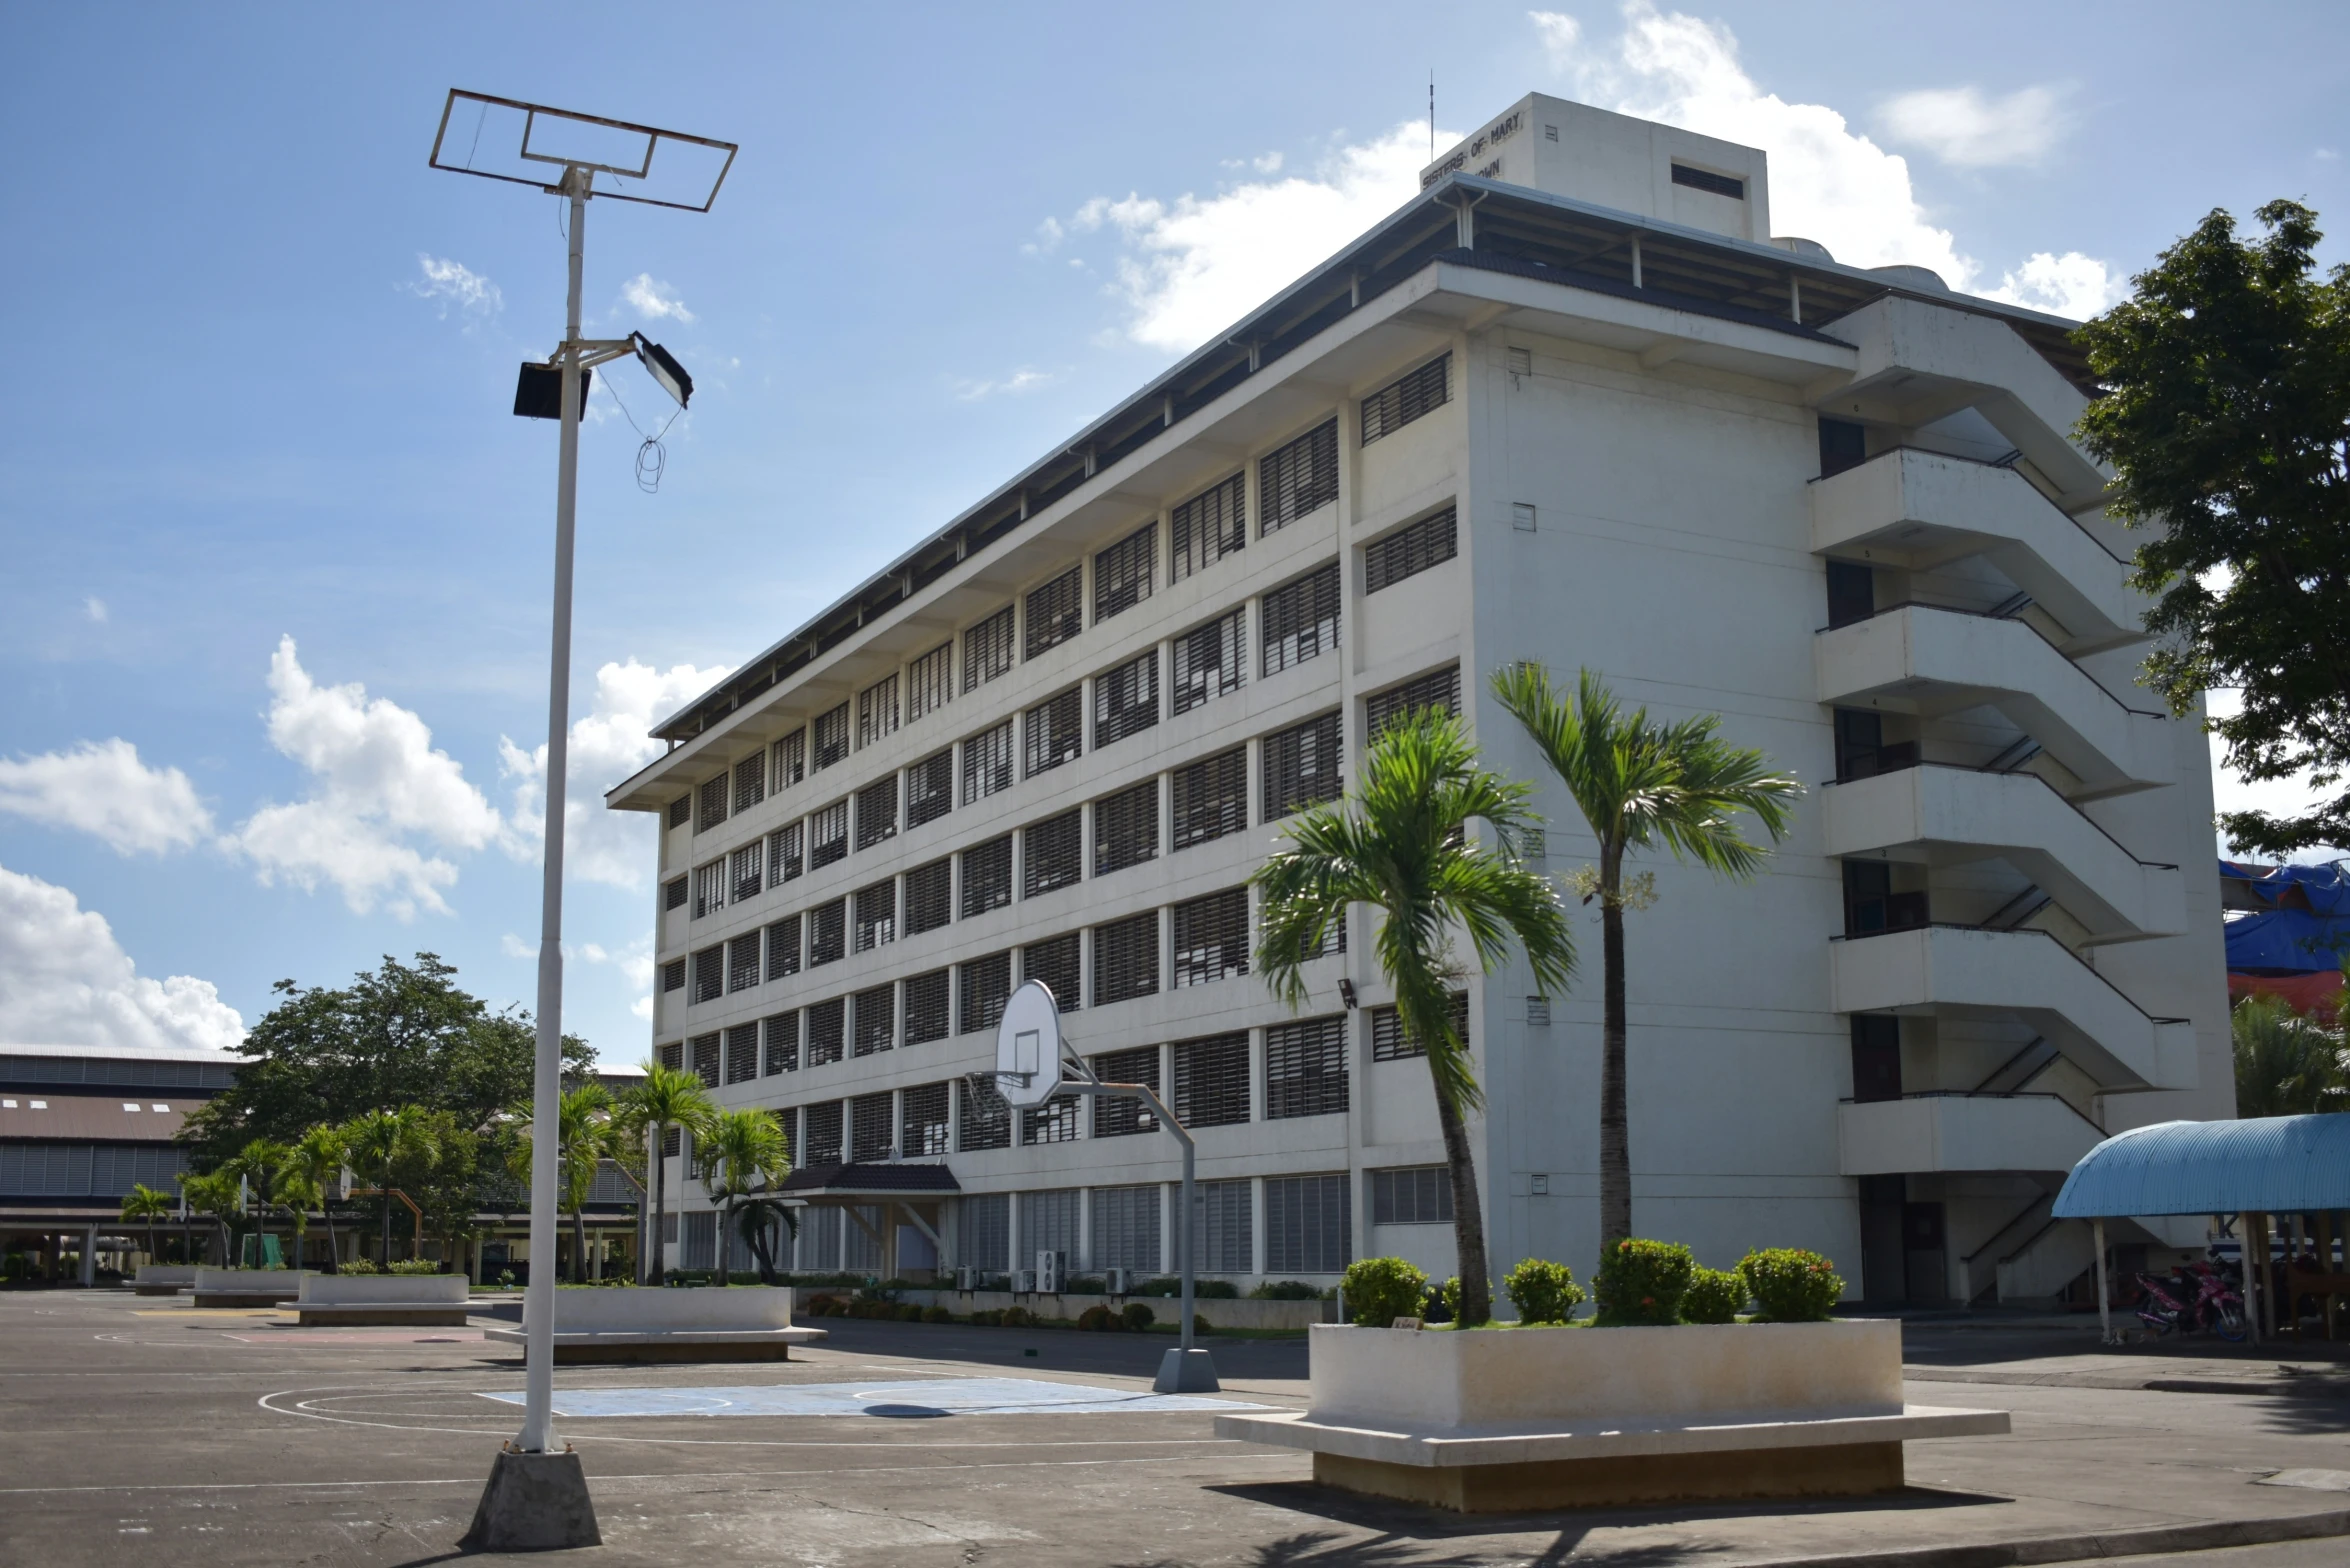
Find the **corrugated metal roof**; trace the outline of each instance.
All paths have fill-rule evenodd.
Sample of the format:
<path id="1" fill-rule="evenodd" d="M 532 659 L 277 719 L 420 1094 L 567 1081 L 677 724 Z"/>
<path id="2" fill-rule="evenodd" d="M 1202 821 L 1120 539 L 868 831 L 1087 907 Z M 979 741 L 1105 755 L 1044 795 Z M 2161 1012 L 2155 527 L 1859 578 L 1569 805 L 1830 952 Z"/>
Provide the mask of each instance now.
<path id="1" fill-rule="evenodd" d="M 2069 1218 L 2311 1211 L 2350 1208 L 2350 1112 L 2209 1122 L 2175 1121 L 2134 1129 L 2100 1143 L 2075 1165 L 2055 1203 L 2054 1215 Z"/>

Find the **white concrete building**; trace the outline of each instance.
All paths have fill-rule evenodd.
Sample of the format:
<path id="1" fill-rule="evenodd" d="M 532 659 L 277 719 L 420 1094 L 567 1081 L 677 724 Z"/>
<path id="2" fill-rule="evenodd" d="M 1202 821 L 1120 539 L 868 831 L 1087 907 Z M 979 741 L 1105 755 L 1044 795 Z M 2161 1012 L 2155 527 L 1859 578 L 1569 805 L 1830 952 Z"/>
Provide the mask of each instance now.
<path id="1" fill-rule="evenodd" d="M 2089 383 L 2062 320 L 1951 292 L 1922 268 L 1850 269 L 1812 242 L 1770 235 L 1763 153 L 1536 94 L 1427 171 L 1420 197 L 659 727 L 673 748 L 608 799 L 662 817 L 655 1049 L 704 1072 L 722 1103 L 778 1107 L 810 1190 L 859 1209 L 803 1228 L 799 1265 L 1025 1267 L 1055 1248 L 1079 1271 L 1170 1266 L 1175 1149 L 1114 1106 L 1078 1105 L 1007 1128 L 962 1076 L 991 1067 L 991 1010 L 1024 974 L 1075 1000 L 1069 1032 L 1114 1075 L 1152 1077 L 1200 1138 L 1205 1272 L 1326 1281 L 1349 1257 L 1393 1253 L 1450 1273 L 1449 1195 L 1424 1063 L 1400 1055 L 1361 911 L 1294 1019 L 1251 970 L 1246 882 L 1298 804 L 1338 792 L 1382 717 L 1406 699 L 1458 702 L 1493 766 L 1541 782 L 1540 762 L 1486 692 L 1489 672 L 1518 659 L 1602 670 L 1626 698 L 1668 715 L 1710 711 L 1809 785 L 1792 839 L 1750 887 L 1653 859 L 1660 899 L 1629 922 L 1634 1225 L 1725 1266 L 1754 1244 L 1817 1247 L 1877 1301 L 2048 1297 L 2089 1265 L 2086 1235 L 2046 1219 L 2055 1180 L 2104 1130 L 2233 1110 L 2205 741 L 2132 684 L 2142 640 L 2101 473 L 2068 438 Z M 1471 984 L 1464 1004 L 1491 1111 L 1475 1128 L 1496 1274 L 1530 1254 L 1589 1270 L 1596 1258 L 1597 929 L 1582 924 L 1587 980 L 1546 1002 L 1519 971 Z M 1548 867 L 1571 873 L 1590 845 L 1569 801 L 1545 783 Z M 713 1221 L 689 1212 L 679 1257 L 708 1261 Z"/>

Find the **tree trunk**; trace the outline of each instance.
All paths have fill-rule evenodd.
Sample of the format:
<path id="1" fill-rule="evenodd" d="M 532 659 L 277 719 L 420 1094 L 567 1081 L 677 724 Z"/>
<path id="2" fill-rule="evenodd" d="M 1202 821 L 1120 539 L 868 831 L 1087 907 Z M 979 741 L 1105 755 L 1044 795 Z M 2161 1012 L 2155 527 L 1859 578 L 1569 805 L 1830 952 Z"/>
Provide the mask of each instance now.
<path id="1" fill-rule="evenodd" d="M 1620 900 L 1621 852 L 1617 851 L 1602 857 L 1603 1034 L 1600 1109 L 1600 1207 L 1602 1255 L 1632 1233 L 1631 1169 L 1628 1140 L 1626 1014 L 1623 911 Z"/>
<path id="2" fill-rule="evenodd" d="M 587 1246 L 583 1209 L 574 1207 L 571 1214 L 574 1244 L 573 1263 L 574 1283 L 584 1284 L 588 1281 Z"/>
<path id="3" fill-rule="evenodd" d="M 1491 1285 L 1481 1208 L 1475 1176 L 1474 1158 L 1467 1129 L 1457 1106 L 1441 1085 L 1436 1085 L 1436 1099 L 1452 1189 L 1457 1260 L 1461 1285 L 1459 1323 L 1467 1325 L 1491 1320 Z"/>
<path id="4" fill-rule="evenodd" d="M 666 1259 L 663 1233 L 666 1217 L 666 1163 L 664 1155 L 666 1124 L 655 1124 L 650 1133 L 650 1152 L 652 1203 L 652 1218 L 648 1240 L 645 1248 L 646 1266 L 643 1272 L 648 1284 L 657 1286 L 665 1283 Z"/>
<path id="5" fill-rule="evenodd" d="M 329 1245 L 329 1255 L 327 1273 L 339 1273 L 340 1260 L 339 1253 L 339 1246 L 333 1226 L 331 1212 L 322 1201 L 321 1211 L 326 1230 L 326 1235 Z"/>

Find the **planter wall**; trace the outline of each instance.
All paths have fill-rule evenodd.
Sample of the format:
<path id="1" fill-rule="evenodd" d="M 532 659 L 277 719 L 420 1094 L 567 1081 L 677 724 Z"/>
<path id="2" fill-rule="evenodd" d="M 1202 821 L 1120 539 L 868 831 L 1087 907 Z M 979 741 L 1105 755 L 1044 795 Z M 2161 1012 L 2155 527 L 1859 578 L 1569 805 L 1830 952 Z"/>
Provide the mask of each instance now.
<path id="1" fill-rule="evenodd" d="M 195 1283 L 198 1266 L 193 1264 L 167 1265 L 149 1263 L 139 1267 L 133 1282 L 140 1286 L 189 1286 Z"/>
<path id="2" fill-rule="evenodd" d="M 299 1294 L 301 1283 L 309 1271 L 288 1269 L 274 1270 L 232 1269 L 198 1266 L 193 1284 L 196 1292 L 206 1294 L 259 1295 L 276 1294 L 291 1298 Z"/>
<path id="3" fill-rule="evenodd" d="M 298 1302 L 302 1305 L 393 1304 L 438 1305 L 465 1305 L 469 1298 L 469 1282 L 464 1275 L 334 1275 L 308 1274 L 302 1278 Z"/>
<path id="4" fill-rule="evenodd" d="M 688 1331 L 758 1331 L 790 1328 L 793 1293 L 790 1287 L 736 1286 L 693 1288 L 629 1287 L 558 1289 L 551 1293 L 555 1303 L 555 1331 L 559 1334 L 637 1334 Z M 530 1322 L 526 1303 L 524 1325 Z"/>
<path id="5" fill-rule="evenodd" d="M 1150 1306 L 1158 1323 L 1175 1324 L 1180 1317 L 1180 1298 L 1062 1294 L 1017 1294 L 1000 1291 L 963 1292 L 950 1289 L 898 1291 L 897 1300 L 923 1307 L 937 1305 L 960 1315 L 1018 1305 L 1041 1317 L 1074 1319 L 1089 1307 L 1103 1304 L 1116 1312 L 1131 1300 Z M 1302 1300 L 1196 1299 L 1194 1312 L 1216 1329 L 1297 1330 L 1336 1321 L 1336 1301 Z M 854 1295 L 850 1287 L 797 1287 L 806 1294 Z"/>

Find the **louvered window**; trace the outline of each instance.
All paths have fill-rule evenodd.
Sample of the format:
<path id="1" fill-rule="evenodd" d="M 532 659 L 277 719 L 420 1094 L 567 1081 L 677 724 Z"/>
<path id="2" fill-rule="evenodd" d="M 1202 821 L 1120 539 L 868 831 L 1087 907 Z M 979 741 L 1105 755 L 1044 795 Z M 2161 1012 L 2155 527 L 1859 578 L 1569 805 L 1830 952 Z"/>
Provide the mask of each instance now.
<path id="1" fill-rule="evenodd" d="M 849 747 L 849 705 L 845 702 L 818 716 L 813 724 L 813 769 L 819 771 L 836 765 L 847 758 Z"/>
<path id="2" fill-rule="evenodd" d="M 844 859 L 848 852 L 849 802 L 845 797 L 815 812 L 809 822 L 810 850 L 808 860 L 809 870 L 817 870 Z"/>
<path id="3" fill-rule="evenodd" d="M 1245 606 L 1173 640 L 1172 704 L 1175 714 L 1184 713 L 1222 695 L 1238 691 L 1244 683 L 1246 614 Z"/>
<path id="4" fill-rule="evenodd" d="M 1336 649 L 1339 644 L 1340 582 L 1338 565 L 1334 563 L 1265 595 L 1261 603 L 1262 673 L 1268 677 Z"/>
<path id="5" fill-rule="evenodd" d="M 1094 803 L 1095 875 L 1102 875 L 1155 859 L 1159 846 L 1160 784 L 1155 777 Z"/>
<path id="6" fill-rule="evenodd" d="M 763 888 L 764 841 L 755 841 L 732 852 L 730 859 L 730 902 L 739 904 L 756 897 Z"/>
<path id="7" fill-rule="evenodd" d="M 843 1162 L 843 1102 L 835 1100 L 806 1107 L 806 1164 L 813 1166 L 837 1165 Z"/>
<path id="8" fill-rule="evenodd" d="M 905 876 L 904 909 L 904 929 L 909 936 L 945 927 L 950 922 L 952 911 L 952 859 L 943 858 L 908 871 Z"/>
<path id="9" fill-rule="evenodd" d="M 1119 1268 L 1155 1274 L 1160 1267 L 1162 1190 L 1157 1184 L 1094 1188 L 1091 1202 L 1092 1233 L 1091 1266 L 1097 1269 Z"/>
<path id="10" fill-rule="evenodd" d="M 1432 709 L 1457 717 L 1460 710 L 1459 666 L 1455 665 L 1374 694 L 1366 699 L 1366 734 L 1373 741 L 1399 717 L 1417 710 Z"/>
<path id="11" fill-rule="evenodd" d="M 1002 1272 L 1009 1268 L 1011 1194 L 1005 1193 L 965 1194 L 959 1201 L 957 1262 L 985 1271 Z M 982 1147 L 969 1142 L 966 1135 L 963 1148 Z"/>
<path id="12" fill-rule="evenodd" d="M 1077 636 L 1082 629 L 1083 601 L 1083 568 L 1080 564 L 1028 594 L 1025 601 L 1026 627 L 1024 658 L 1033 659 L 1056 646 Z"/>
<path id="13" fill-rule="evenodd" d="M 728 944 L 728 991 L 739 991 L 756 987 L 760 982 L 762 970 L 762 933 L 754 933 L 732 939 Z"/>
<path id="14" fill-rule="evenodd" d="M 905 715 L 909 723 L 943 707 L 950 701 L 953 692 L 952 675 L 953 645 L 951 639 L 911 662 L 907 669 Z"/>
<path id="15" fill-rule="evenodd" d="M 1082 687 L 1074 687 L 1027 710 L 1024 719 L 1026 777 L 1034 777 L 1080 757 L 1084 716 Z"/>
<path id="16" fill-rule="evenodd" d="M 1342 913 L 1332 918 L 1322 929 L 1318 946 L 1300 940 L 1299 958 L 1300 962 L 1337 955 L 1343 955 L 1347 950 L 1346 918 Z"/>
<path id="17" fill-rule="evenodd" d="M 854 913 L 852 936 L 854 951 L 868 951 L 894 941 L 896 936 L 897 892 L 895 880 L 890 879 L 859 890 L 853 895 Z"/>
<path id="18" fill-rule="evenodd" d="M 1408 1036 L 1396 1006 L 1386 1005 L 1370 1009 L 1373 1061 L 1383 1061 L 1416 1058 L 1426 1054 L 1424 1045 Z M 1453 1027 L 1464 1048 L 1469 1044 L 1468 998 L 1466 992 L 1453 992 L 1450 1001 Z"/>
<path id="19" fill-rule="evenodd" d="M 991 1080 L 983 1076 L 958 1080 L 957 1087 L 960 1106 L 959 1150 L 973 1152 L 1009 1148 L 1011 1141 L 1011 1109 Z"/>
<path id="20" fill-rule="evenodd" d="M 1080 1136 L 1080 1095 L 1058 1093 L 1041 1107 L 1024 1111 L 1021 1116 L 1023 1145 L 1055 1144 L 1076 1141 Z"/>
<path id="21" fill-rule="evenodd" d="M 758 1076 L 760 1027 L 756 1022 L 731 1027 L 725 1031 L 724 1081 L 730 1085 L 754 1080 Z"/>
<path id="22" fill-rule="evenodd" d="M 799 1043 L 800 1012 L 793 1010 L 762 1019 L 763 1075 L 773 1075 L 796 1071 L 799 1063 Z"/>
<path id="23" fill-rule="evenodd" d="M 1094 559 L 1095 598 L 1094 617 L 1097 624 L 1130 609 L 1151 596 L 1155 577 L 1156 549 L 1156 524 L 1153 520 L 1097 554 Z"/>
<path id="24" fill-rule="evenodd" d="M 1263 820 L 1271 823 L 1308 806 L 1339 797 L 1343 788 L 1340 773 L 1340 715 L 1334 712 L 1268 736 L 1262 743 L 1263 765 Z"/>
<path id="25" fill-rule="evenodd" d="M 801 917 L 796 914 L 771 923 L 765 930 L 766 951 L 765 956 L 766 979 L 774 981 L 800 972 L 802 960 L 801 947 Z"/>
<path id="26" fill-rule="evenodd" d="M 1158 680 L 1159 665 L 1158 650 L 1154 648 L 1096 677 L 1094 684 L 1095 702 L 1094 744 L 1097 749 L 1155 726 L 1159 719 Z"/>
<path id="27" fill-rule="evenodd" d="M 721 1080 L 722 1052 L 722 1035 L 716 1031 L 693 1038 L 688 1042 L 692 1069 L 706 1087 L 717 1087 Z"/>
<path id="28" fill-rule="evenodd" d="M 1014 780 L 1014 757 L 1013 722 L 1008 718 L 1001 723 L 966 740 L 962 749 L 962 802 L 965 806 L 1010 787 Z"/>
<path id="29" fill-rule="evenodd" d="M 687 825 L 691 821 L 694 795 L 690 792 L 685 795 L 679 796 L 670 803 L 667 814 L 667 827 L 673 829 Z"/>
<path id="30" fill-rule="evenodd" d="M 1178 582 L 1229 554 L 1240 551 L 1245 546 L 1245 475 L 1237 472 L 1224 481 L 1175 507 L 1171 516 L 1171 580 Z"/>
<path id="31" fill-rule="evenodd" d="M 699 1004 L 723 997 L 725 986 L 725 951 L 722 943 L 695 952 L 692 956 L 692 1004 Z"/>
<path id="32" fill-rule="evenodd" d="M 681 876 L 670 880 L 663 884 L 663 911 L 673 910 L 685 906 L 689 900 L 689 882 L 687 877 Z"/>
<path id="33" fill-rule="evenodd" d="M 684 989 L 686 982 L 686 959 L 676 959 L 661 964 L 661 989 L 665 993 Z"/>
<path id="34" fill-rule="evenodd" d="M 725 860 L 719 859 L 695 868 L 693 875 L 692 919 L 698 919 L 722 909 L 726 901 L 727 883 Z"/>
<path id="35" fill-rule="evenodd" d="M 1454 1220 L 1450 1171 L 1442 1165 L 1379 1169 L 1366 1172 L 1370 1189 L 1371 1224 L 1450 1224 Z"/>
<path id="36" fill-rule="evenodd" d="M 1430 361 L 1362 400 L 1360 441 L 1365 447 L 1446 404 L 1449 392 L 1449 353 Z"/>
<path id="37" fill-rule="evenodd" d="M 740 759 L 733 768 L 733 811 L 738 814 L 763 802 L 766 796 L 766 762 L 763 754 Z"/>
<path id="38" fill-rule="evenodd" d="M 684 1042 L 668 1042 L 657 1047 L 657 1059 L 664 1068 L 671 1071 L 682 1071 L 684 1062 Z"/>
<path id="39" fill-rule="evenodd" d="M 1173 1114 L 1186 1129 L 1245 1123 L 1250 1120 L 1250 1044 L 1247 1032 L 1236 1032 L 1176 1044 L 1173 1048 L 1174 1086 Z"/>
<path id="40" fill-rule="evenodd" d="M 895 986 L 884 984 L 855 994 L 853 1009 L 853 1054 L 862 1057 L 886 1052 L 894 1048 L 896 1033 Z"/>
<path id="41" fill-rule="evenodd" d="M 1344 1173 L 1268 1179 L 1264 1182 L 1266 1223 L 1266 1271 L 1275 1274 L 1331 1274 L 1343 1272 L 1352 1260 L 1350 1182 Z"/>
<path id="42" fill-rule="evenodd" d="M 846 900 L 836 899 L 810 911 L 808 915 L 809 935 L 809 966 L 815 967 L 842 959 L 846 950 Z"/>
<path id="43" fill-rule="evenodd" d="M 1080 1257 L 1080 1193 L 1073 1189 L 1020 1192 L 1018 1196 L 1022 1258 L 1018 1261 L 1024 1266 L 1033 1262 L 1036 1252 L 1049 1251 L 1061 1254 L 1072 1264 Z"/>
<path id="44" fill-rule="evenodd" d="M 1181 988 L 1248 973 L 1249 964 L 1248 897 L 1243 887 L 1183 902 L 1173 907 L 1174 987 Z"/>
<path id="45" fill-rule="evenodd" d="M 695 830 L 698 835 L 724 822 L 728 815 L 730 781 L 728 774 L 723 772 L 700 785 Z"/>
<path id="46" fill-rule="evenodd" d="M 966 692 L 1009 673 L 1014 664 L 1015 644 L 1015 609 L 1007 604 L 1001 610 L 966 630 L 964 634 L 964 661 L 962 689 Z"/>
<path id="47" fill-rule="evenodd" d="M 1247 819 L 1247 748 L 1238 747 L 1172 772 L 1172 847 L 1178 849 L 1206 842 L 1244 829 Z"/>
<path id="48" fill-rule="evenodd" d="M 1022 950 L 1022 980 L 1040 980 L 1051 989 L 1060 1011 L 1065 1013 L 1080 1010 L 1080 935 L 1072 933 L 1030 944 Z"/>
<path id="49" fill-rule="evenodd" d="M 1159 992 L 1159 911 L 1154 909 L 1095 928 L 1093 1002 L 1097 1006 L 1154 995 Z"/>
<path id="50" fill-rule="evenodd" d="M 1333 419 L 1259 461 L 1260 533 L 1266 535 L 1338 499 L 1338 454 L 1337 421 Z"/>
<path id="51" fill-rule="evenodd" d="M 773 789 L 778 792 L 804 781 L 807 769 L 807 733 L 804 727 L 794 730 L 777 741 L 772 748 Z"/>
<path id="52" fill-rule="evenodd" d="M 898 778 L 892 775 L 858 792 L 855 797 L 856 847 L 861 851 L 894 837 L 898 830 Z"/>
<path id="53" fill-rule="evenodd" d="M 1455 509 L 1447 506 L 1443 511 L 1392 533 L 1368 545 L 1365 550 L 1365 593 L 1375 593 L 1443 562 L 1454 559 L 1457 554 L 1457 521 Z"/>
<path id="54" fill-rule="evenodd" d="M 804 868 L 803 844 L 804 840 L 804 823 L 795 822 L 768 835 L 768 874 L 770 887 L 779 886 L 802 875 Z"/>
<path id="55" fill-rule="evenodd" d="M 904 983 L 904 1038 L 907 1045 L 925 1044 L 947 1038 L 950 1032 L 949 1007 L 950 998 L 949 971 L 941 969 L 910 977 Z"/>
<path id="56" fill-rule="evenodd" d="M 952 809 L 954 792 L 954 753 L 950 747 L 909 766 L 906 775 L 906 827 L 910 830 L 924 825 L 949 813 Z"/>
<path id="57" fill-rule="evenodd" d="M 1023 897 L 1034 897 L 1082 880 L 1082 810 L 1073 810 L 1028 827 L 1023 834 Z"/>
<path id="58" fill-rule="evenodd" d="M 807 1027 L 807 1043 L 806 1060 L 811 1067 L 837 1063 L 843 1060 L 846 1035 L 845 999 L 837 998 L 814 1004 L 806 1009 Z"/>
<path id="59" fill-rule="evenodd" d="M 895 732 L 899 726 L 898 675 L 892 674 L 857 694 L 859 747 L 869 746 Z"/>
<path id="60" fill-rule="evenodd" d="M 948 1084 L 942 1082 L 905 1089 L 902 1096 L 901 1156 L 908 1158 L 938 1157 L 949 1153 L 949 1107 Z"/>
<path id="61" fill-rule="evenodd" d="M 1346 1047 L 1346 1014 L 1292 1021 L 1270 1026 L 1266 1034 L 1265 1116 L 1270 1120 L 1344 1112 L 1348 1107 L 1348 1069 Z"/>
<path id="62" fill-rule="evenodd" d="M 1012 954 L 1006 951 L 967 960 L 959 965 L 958 1032 L 966 1034 L 994 1029 L 1000 1020 L 1012 989 Z"/>
<path id="63" fill-rule="evenodd" d="M 1246 1179 L 1195 1183 L 1195 1244 L 1198 1249 L 1196 1269 L 1202 1273 L 1243 1274 L 1253 1273 L 1254 1184 Z"/>
<path id="64" fill-rule="evenodd" d="M 962 854 L 962 917 L 967 919 L 1010 904 L 1013 897 L 1013 868 L 1012 837 L 1008 834 L 971 847 Z"/>
<path id="65" fill-rule="evenodd" d="M 1156 1045 L 1096 1056 L 1090 1062 L 1097 1078 L 1106 1083 L 1140 1084 L 1156 1092 L 1161 1089 L 1159 1051 Z M 1093 1137 L 1100 1138 L 1131 1135 L 1156 1130 L 1156 1121 L 1139 1098 L 1102 1096 L 1093 1096 Z"/>

